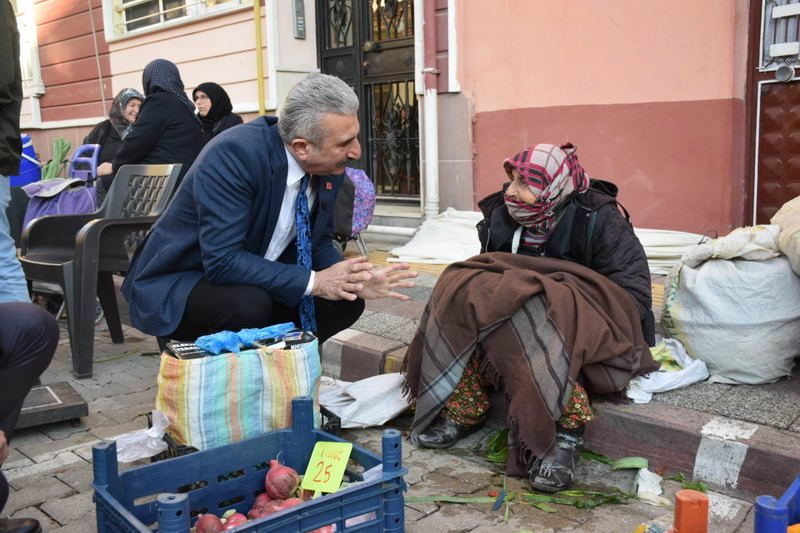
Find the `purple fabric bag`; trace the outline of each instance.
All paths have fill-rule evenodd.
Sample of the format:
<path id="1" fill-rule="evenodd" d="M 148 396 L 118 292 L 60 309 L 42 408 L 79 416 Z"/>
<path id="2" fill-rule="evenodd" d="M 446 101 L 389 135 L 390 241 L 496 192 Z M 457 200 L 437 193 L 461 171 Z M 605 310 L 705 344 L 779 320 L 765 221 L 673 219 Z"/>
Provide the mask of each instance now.
<path id="1" fill-rule="evenodd" d="M 87 187 L 84 180 L 75 178 L 71 179 L 57 178 L 50 180 L 35 182 L 22 187 L 30 198 L 24 217 L 23 228 L 34 218 L 51 215 L 62 215 L 91 213 L 97 211 L 95 187 Z"/>
<path id="2" fill-rule="evenodd" d="M 346 167 L 344 181 L 338 193 L 334 210 L 334 235 L 343 240 L 347 240 L 356 236 L 368 226 L 372 220 L 374 214 L 376 194 L 374 185 L 372 181 L 363 170 Z"/>

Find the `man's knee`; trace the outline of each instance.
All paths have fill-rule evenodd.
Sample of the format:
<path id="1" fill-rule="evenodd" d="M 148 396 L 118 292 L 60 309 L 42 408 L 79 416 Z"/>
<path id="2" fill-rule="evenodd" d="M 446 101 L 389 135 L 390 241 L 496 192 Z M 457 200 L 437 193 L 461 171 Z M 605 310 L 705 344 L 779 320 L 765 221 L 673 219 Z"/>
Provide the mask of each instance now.
<path id="1" fill-rule="evenodd" d="M 273 313 L 273 302 L 271 297 L 264 291 L 256 287 L 247 287 L 239 293 L 235 303 L 231 302 L 235 307 L 232 311 L 231 324 L 242 324 L 238 329 L 263 327 L 269 324 Z"/>
<path id="2" fill-rule="evenodd" d="M 35 364 L 43 370 L 48 366 L 58 344 L 59 328 L 56 319 L 42 308 L 33 304 L 24 302 L 0 303 L 0 328 L 4 332 L 0 337 L 2 341 L 2 352 L 5 356 L 2 362 L 4 368 Z"/>

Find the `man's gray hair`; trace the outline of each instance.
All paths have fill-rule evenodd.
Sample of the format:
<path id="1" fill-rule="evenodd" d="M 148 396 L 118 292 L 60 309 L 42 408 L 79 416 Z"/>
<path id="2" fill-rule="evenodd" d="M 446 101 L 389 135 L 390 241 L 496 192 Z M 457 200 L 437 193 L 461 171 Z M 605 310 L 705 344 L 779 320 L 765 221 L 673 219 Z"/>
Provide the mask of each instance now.
<path id="1" fill-rule="evenodd" d="M 356 115 L 359 104 L 356 94 L 344 81 L 337 77 L 329 75 L 315 73 L 307 76 L 293 86 L 288 95 L 281 111 L 278 123 L 279 132 L 284 143 L 288 144 L 293 140 L 299 138 L 305 139 L 313 144 L 319 145 L 327 134 L 321 122 L 324 115 L 330 113 L 342 115 Z"/>

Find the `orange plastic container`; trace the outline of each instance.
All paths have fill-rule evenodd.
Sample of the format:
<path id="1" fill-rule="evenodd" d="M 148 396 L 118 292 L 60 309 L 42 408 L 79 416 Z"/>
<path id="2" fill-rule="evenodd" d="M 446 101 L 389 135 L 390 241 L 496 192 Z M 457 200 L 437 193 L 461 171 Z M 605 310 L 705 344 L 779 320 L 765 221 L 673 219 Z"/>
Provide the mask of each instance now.
<path id="1" fill-rule="evenodd" d="M 698 491 L 687 489 L 682 489 L 675 494 L 675 509 L 673 526 L 667 533 L 708 533 L 708 511 L 709 501 L 707 495 Z"/>

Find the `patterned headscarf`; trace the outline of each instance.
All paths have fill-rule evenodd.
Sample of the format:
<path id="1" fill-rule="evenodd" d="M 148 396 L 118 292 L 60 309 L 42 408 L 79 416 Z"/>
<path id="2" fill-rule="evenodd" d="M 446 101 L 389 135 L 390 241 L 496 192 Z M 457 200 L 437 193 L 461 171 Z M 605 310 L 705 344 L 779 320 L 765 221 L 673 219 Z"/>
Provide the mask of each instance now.
<path id="1" fill-rule="evenodd" d="M 172 95 L 196 118 L 195 113 L 195 107 L 184 92 L 184 85 L 181 79 L 177 66 L 173 63 L 164 59 L 157 59 L 152 61 L 144 68 L 143 75 L 143 86 L 146 97 L 157 91 L 161 91 L 166 92 Z"/>
<path id="2" fill-rule="evenodd" d="M 233 111 L 232 103 L 226 91 L 219 85 L 213 82 L 205 82 L 198 85 L 192 92 L 192 99 L 194 100 L 198 91 L 204 92 L 209 98 L 211 106 L 207 115 L 203 117 L 198 114 L 200 121 L 210 129 L 221 119 Z"/>
<path id="3" fill-rule="evenodd" d="M 109 114 L 109 120 L 114 128 L 120 136 L 123 141 L 132 128 L 132 124 L 128 122 L 125 116 L 125 109 L 128 103 L 132 99 L 137 99 L 143 102 L 145 98 L 139 91 L 131 88 L 125 88 L 118 93 L 114 99 Z"/>
<path id="4" fill-rule="evenodd" d="M 504 199 L 510 215 L 525 228 L 522 237 L 522 247 L 537 248 L 551 235 L 558 221 L 559 215 L 557 208 L 575 194 L 587 190 L 589 186 L 589 179 L 579 162 L 576 153 L 577 148 L 570 143 L 559 147 L 549 144 L 539 144 L 528 148 L 504 161 L 503 166 L 508 176 L 512 178 L 512 170 L 517 170 L 537 198 L 534 204 L 530 205 L 518 199 L 506 195 Z"/>

